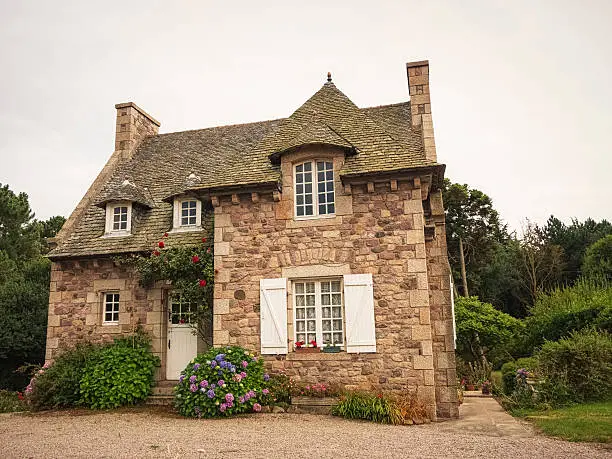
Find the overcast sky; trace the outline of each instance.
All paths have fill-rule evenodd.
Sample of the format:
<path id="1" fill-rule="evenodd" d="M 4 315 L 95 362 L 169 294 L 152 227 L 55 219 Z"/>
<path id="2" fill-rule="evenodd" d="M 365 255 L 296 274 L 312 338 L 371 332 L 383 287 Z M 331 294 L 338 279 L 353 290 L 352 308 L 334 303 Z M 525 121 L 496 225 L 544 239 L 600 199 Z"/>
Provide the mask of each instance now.
<path id="1" fill-rule="evenodd" d="M 604 1 L 356 1 L 107 1 L 0 1 L 0 182 L 27 194 L 38 219 L 58 214 L 68 216 L 111 154 L 114 146 L 115 103 L 134 101 L 161 122 L 161 133 L 287 117 L 322 85 L 329 70 L 336 85 L 360 107 L 406 101 L 408 96 L 405 62 L 426 59 L 430 60 L 432 109 L 439 162 L 447 163 L 446 176 L 456 182 L 466 183 L 489 194 L 504 220 L 517 229 L 526 218 L 543 223 L 551 213 L 567 222 L 572 217 L 612 220 L 612 1 Z"/>

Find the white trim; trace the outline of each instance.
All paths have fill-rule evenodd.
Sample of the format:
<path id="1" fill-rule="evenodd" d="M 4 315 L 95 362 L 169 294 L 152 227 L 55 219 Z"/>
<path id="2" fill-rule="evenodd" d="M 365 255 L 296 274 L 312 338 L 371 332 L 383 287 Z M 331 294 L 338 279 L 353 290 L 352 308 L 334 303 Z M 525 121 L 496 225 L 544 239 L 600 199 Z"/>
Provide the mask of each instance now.
<path id="1" fill-rule="evenodd" d="M 175 198 L 173 205 L 173 227 L 172 232 L 176 232 L 195 231 L 201 230 L 202 222 L 202 204 L 200 200 L 196 198 L 192 197 L 184 197 L 182 198 Z M 181 225 L 181 207 L 183 202 L 188 202 L 191 201 L 196 201 L 196 221 L 195 225 Z"/>
<path id="2" fill-rule="evenodd" d="M 105 228 L 105 232 L 104 236 L 109 237 L 127 236 L 131 235 L 132 215 L 132 202 L 128 201 L 111 201 L 106 204 Z M 127 207 L 127 225 L 126 229 L 115 230 L 113 229 L 114 217 L 114 209 L 120 207 Z"/>
<path id="3" fill-rule="evenodd" d="M 340 276 L 324 277 L 292 279 L 291 293 L 292 297 L 293 313 L 293 337 L 294 343 L 298 341 L 297 338 L 298 333 L 304 334 L 307 340 L 308 333 L 307 324 L 308 318 L 300 319 L 305 321 L 305 328 L 304 332 L 298 332 L 297 327 L 297 317 L 296 290 L 295 286 L 298 282 L 304 284 L 311 283 L 315 283 L 315 320 L 316 324 L 315 333 L 317 345 L 321 348 L 324 347 L 322 321 L 323 321 L 322 312 L 323 307 L 330 307 L 331 316 L 328 318 L 332 323 L 333 329 L 333 306 L 341 306 L 342 334 L 342 344 L 334 344 L 342 349 L 346 349 L 346 327 L 345 318 L 344 295 L 343 277 Z M 322 305 L 321 300 L 321 282 L 340 282 L 340 291 L 332 293 L 339 293 L 341 297 L 340 305 L 334 305 L 330 303 L 329 305 Z M 333 341 L 333 334 L 338 332 L 331 329 L 328 333 L 332 334 Z M 309 342 L 304 342 L 307 347 Z"/>
<path id="4" fill-rule="evenodd" d="M 119 325 L 119 316 L 121 308 L 121 296 L 119 291 L 109 291 L 103 293 L 102 300 L 102 325 Z M 117 305 L 116 312 L 114 308 L 110 311 L 111 315 L 117 314 L 117 320 L 106 320 L 107 308 L 107 304 Z M 114 297 L 111 302 L 107 302 L 107 295 L 117 295 L 118 299 L 114 302 Z"/>
<path id="5" fill-rule="evenodd" d="M 293 196 L 294 204 L 293 208 L 294 212 L 294 219 L 298 221 L 325 218 L 334 218 L 336 213 L 319 214 L 319 202 L 317 162 L 331 163 L 332 167 L 333 179 L 332 179 L 334 198 L 333 202 L 335 211 L 336 207 L 336 191 L 335 172 L 333 160 L 320 158 L 319 159 L 313 158 L 294 163 L 293 166 Z M 298 216 L 297 213 L 297 171 L 297 167 L 311 162 L 312 166 L 311 170 L 312 176 L 312 197 L 313 215 L 306 215 Z M 303 181 L 301 185 L 305 185 Z"/>

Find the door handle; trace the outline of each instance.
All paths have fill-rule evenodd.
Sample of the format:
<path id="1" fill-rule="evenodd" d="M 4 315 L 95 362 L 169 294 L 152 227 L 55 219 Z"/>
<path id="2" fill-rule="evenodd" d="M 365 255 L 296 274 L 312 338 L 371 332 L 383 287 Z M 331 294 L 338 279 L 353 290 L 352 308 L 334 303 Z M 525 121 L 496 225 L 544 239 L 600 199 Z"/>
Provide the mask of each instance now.
<path id="1" fill-rule="evenodd" d="M 171 347 L 171 341 L 169 338 L 168 343 L 168 349 L 172 348 Z"/>

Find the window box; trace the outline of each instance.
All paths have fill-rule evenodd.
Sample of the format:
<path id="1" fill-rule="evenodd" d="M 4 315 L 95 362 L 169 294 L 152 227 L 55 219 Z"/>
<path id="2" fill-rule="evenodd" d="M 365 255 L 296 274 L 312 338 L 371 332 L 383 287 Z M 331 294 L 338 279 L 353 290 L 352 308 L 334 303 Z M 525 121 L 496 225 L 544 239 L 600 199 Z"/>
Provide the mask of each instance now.
<path id="1" fill-rule="evenodd" d="M 342 348 L 338 346 L 327 346 L 322 348 L 322 352 L 325 353 L 337 353 L 341 352 Z"/>
<path id="2" fill-rule="evenodd" d="M 295 352 L 302 353 L 318 353 L 320 352 L 320 348 L 316 347 L 305 347 L 297 348 L 296 346 L 295 351 Z"/>

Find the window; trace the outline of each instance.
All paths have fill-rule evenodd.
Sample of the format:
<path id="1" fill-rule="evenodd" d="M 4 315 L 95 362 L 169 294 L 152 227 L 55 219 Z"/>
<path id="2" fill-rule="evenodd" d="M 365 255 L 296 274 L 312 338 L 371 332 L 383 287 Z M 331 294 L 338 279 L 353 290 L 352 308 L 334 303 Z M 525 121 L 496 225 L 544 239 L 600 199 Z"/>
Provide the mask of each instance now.
<path id="1" fill-rule="evenodd" d="M 183 201 L 181 204 L 181 226 L 192 226 L 196 225 L 196 214 L 197 204 L 195 200 L 193 201 Z"/>
<path id="2" fill-rule="evenodd" d="M 296 217 L 301 218 L 335 214 L 335 201 L 334 188 L 333 165 L 332 161 L 316 161 L 299 164 L 295 168 L 295 201 Z"/>
<path id="3" fill-rule="evenodd" d="M 132 207 L 131 202 L 115 202 L 113 203 L 108 203 L 106 209 L 106 228 L 105 235 L 128 235 L 131 231 L 131 215 Z"/>
<path id="4" fill-rule="evenodd" d="M 175 231 L 195 230 L 201 228 L 201 201 L 192 198 L 190 199 L 176 199 L 174 203 L 174 222 L 173 227 Z"/>
<path id="5" fill-rule="evenodd" d="M 120 293 L 106 293 L 104 296 L 104 323 L 119 323 L 119 317 Z"/>
<path id="6" fill-rule="evenodd" d="M 295 335 L 295 342 L 301 341 L 307 344 L 314 340 L 320 345 L 344 346 L 344 338 L 343 309 L 341 281 L 333 279 L 320 281 L 300 281 L 294 282 Z"/>
<path id="7" fill-rule="evenodd" d="M 175 292 L 170 296 L 169 319 L 170 324 L 189 324 L 196 321 L 195 314 L 197 311 L 197 305 L 194 303 L 185 301 L 180 293 Z"/>

